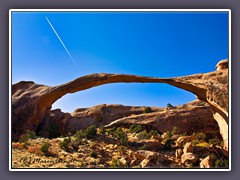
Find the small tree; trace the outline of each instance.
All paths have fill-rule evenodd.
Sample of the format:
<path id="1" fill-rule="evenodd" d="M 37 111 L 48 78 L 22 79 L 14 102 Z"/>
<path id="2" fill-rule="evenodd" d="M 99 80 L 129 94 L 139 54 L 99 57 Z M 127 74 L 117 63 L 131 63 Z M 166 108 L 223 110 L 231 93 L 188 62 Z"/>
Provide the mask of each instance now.
<path id="1" fill-rule="evenodd" d="M 30 139 L 36 139 L 37 137 L 35 132 L 33 131 L 27 130 L 26 133 L 20 136 L 20 142 L 26 142 Z"/>
<path id="2" fill-rule="evenodd" d="M 171 132 L 173 136 L 174 135 L 177 135 L 179 131 L 179 128 L 175 126 L 176 127 L 173 127 Z"/>
<path id="3" fill-rule="evenodd" d="M 43 152 L 46 156 L 49 152 L 49 149 L 51 145 L 49 144 L 51 143 L 45 142 L 44 145 L 42 145 L 40 149 L 42 153 Z"/>
<path id="4" fill-rule="evenodd" d="M 168 110 L 169 109 L 172 109 L 173 107 L 174 106 L 169 103 L 167 105 Z"/>
<path id="5" fill-rule="evenodd" d="M 96 136 L 96 134 L 97 130 L 96 125 L 91 125 L 85 130 L 85 134 L 87 138 L 94 138 L 92 137 Z"/>
<path id="6" fill-rule="evenodd" d="M 143 129 L 141 125 L 140 124 L 136 125 L 137 124 L 132 124 L 130 127 L 130 132 L 133 133 L 138 133 L 142 131 L 143 131 Z"/>
<path id="7" fill-rule="evenodd" d="M 144 109 L 144 113 L 149 113 L 153 112 L 151 108 L 152 107 L 145 107 Z"/>
<path id="8" fill-rule="evenodd" d="M 71 142 L 71 138 L 66 138 L 61 142 L 60 141 L 59 146 L 60 148 L 66 150 L 64 151 L 69 151 L 70 150 L 69 145 Z"/>
<path id="9" fill-rule="evenodd" d="M 202 141 L 206 140 L 207 136 L 202 132 L 198 133 L 196 135 L 197 140 Z"/>
<path id="10" fill-rule="evenodd" d="M 166 134 L 167 138 L 170 138 L 174 135 L 169 131 L 167 131 Z"/>

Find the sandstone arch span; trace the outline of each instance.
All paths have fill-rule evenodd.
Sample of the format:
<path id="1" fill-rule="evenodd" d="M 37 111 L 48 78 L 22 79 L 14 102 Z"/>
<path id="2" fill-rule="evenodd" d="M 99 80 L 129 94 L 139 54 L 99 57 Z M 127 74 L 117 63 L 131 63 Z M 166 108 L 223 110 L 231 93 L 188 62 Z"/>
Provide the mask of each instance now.
<path id="1" fill-rule="evenodd" d="M 39 85 L 32 82 L 20 82 L 12 86 L 12 136 L 13 140 L 17 140 L 21 134 L 28 129 L 31 130 L 36 130 L 43 119 L 49 112 L 52 104 L 60 98 L 68 93 L 73 93 L 105 84 L 122 82 L 127 83 L 137 82 L 142 83 L 166 83 L 193 93 L 200 99 L 210 104 L 214 117 L 219 124 L 220 132 L 223 138 L 225 146 L 225 149 L 228 149 L 228 70 L 224 70 L 216 71 L 204 74 L 199 74 L 173 78 L 158 78 L 132 75 L 118 74 L 107 74 L 103 73 L 97 74 L 92 74 L 78 78 L 68 83 L 57 86 L 51 87 L 43 85 Z"/>

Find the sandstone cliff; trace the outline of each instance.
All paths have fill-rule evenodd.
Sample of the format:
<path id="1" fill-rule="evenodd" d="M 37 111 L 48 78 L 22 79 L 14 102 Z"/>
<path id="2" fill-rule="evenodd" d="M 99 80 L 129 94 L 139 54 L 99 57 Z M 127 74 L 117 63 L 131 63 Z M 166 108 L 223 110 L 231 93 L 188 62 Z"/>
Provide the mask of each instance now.
<path id="1" fill-rule="evenodd" d="M 110 83 L 126 82 L 127 83 L 135 82 L 144 83 L 166 83 L 182 89 L 184 89 L 195 94 L 199 99 L 208 103 L 219 126 L 221 135 L 222 135 L 224 141 L 225 149 L 228 149 L 228 72 L 227 68 L 222 70 L 216 71 L 204 74 L 199 74 L 188 76 L 173 78 L 156 78 L 132 75 L 114 74 L 93 74 L 81 77 L 65 84 L 53 87 L 36 84 L 32 82 L 20 82 L 12 86 L 12 140 L 18 140 L 19 136 L 27 130 L 32 130 L 37 131 L 46 118 L 51 116 L 51 105 L 60 98 L 68 93 L 73 93 L 90 88 Z M 69 118 L 67 114 L 65 118 Z"/>

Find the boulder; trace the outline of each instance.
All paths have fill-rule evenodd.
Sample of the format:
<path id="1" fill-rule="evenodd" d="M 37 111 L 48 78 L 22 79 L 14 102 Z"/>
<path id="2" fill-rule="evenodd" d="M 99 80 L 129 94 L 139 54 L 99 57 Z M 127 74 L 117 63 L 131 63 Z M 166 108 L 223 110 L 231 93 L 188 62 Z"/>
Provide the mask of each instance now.
<path id="1" fill-rule="evenodd" d="M 142 168 L 146 168 L 151 167 L 151 159 L 144 159 L 140 164 L 141 169 Z"/>
<path id="2" fill-rule="evenodd" d="M 181 157 L 183 154 L 183 150 L 182 149 L 178 149 L 175 151 L 175 155 L 176 159 L 181 159 Z"/>
<path id="3" fill-rule="evenodd" d="M 200 168 L 212 168 L 213 166 L 213 161 L 210 156 L 207 156 L 207 157 L 203 159 L 200 163 Z"/>
<path id="4" fill-rule="evenodd" d="M 186 153 L 182 155 L 181 158 L 181 163 L 186 164 L 192 164 L 190 163 L 195 164 L 198 160 L 199 158 L 197 157 L 199 156 L 192 153 Z"/>
<path id="5" fill-rule="evenodd" d="M 175 146 L 178 147 L 183 147 L 186 143 L 191 141 L 195 139 L 195 136 L 183 136 L 179 137 L 176 141 L 176 142 Z"/>
<path id="6" fill-rule="evenodd" d="M 193 146 L 191 142 L 187 142 L 185 145 L 183 150 L 183 154 L 185 154 L 189 152 L 193 152 Z"/>

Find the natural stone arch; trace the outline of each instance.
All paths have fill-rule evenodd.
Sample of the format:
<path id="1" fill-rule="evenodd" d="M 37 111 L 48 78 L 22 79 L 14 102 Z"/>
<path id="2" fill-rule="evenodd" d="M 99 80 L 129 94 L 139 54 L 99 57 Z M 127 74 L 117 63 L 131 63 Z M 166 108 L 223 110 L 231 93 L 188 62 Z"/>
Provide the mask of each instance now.
<path id="1" fill-rule="evenodd" d="M 12 115 L 13 140 L 18 139 L 20 135 L 27 129 L 36 130 L 46 114 L 49 112 L 53 103 L 68 93 L 73 93 L 94 87 L 106 84 L 123 82 L 128 83 L 166 83 L 193 93 L 200 99 L 210 104 L 215 118 L 219 125 L 220 131 L 224 141 L 225 149 L 228 149 L 228 70 L 222 70 L 204 74 L 199 74 L 175 78 L 157 78 L 141 76 L 120 74 L 93 74 L 81 77 L 65 84 L 53 87 L 50 87 L 42 85 L 37 85 L 32 82 L 20 82 L 12 86 L 12 106 L 13 110 Z"/>

